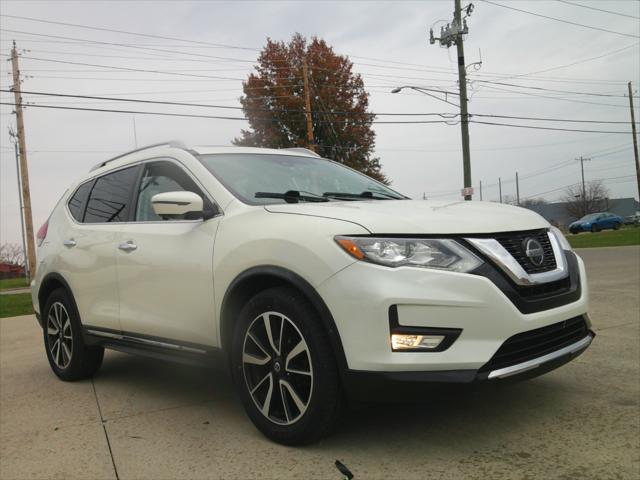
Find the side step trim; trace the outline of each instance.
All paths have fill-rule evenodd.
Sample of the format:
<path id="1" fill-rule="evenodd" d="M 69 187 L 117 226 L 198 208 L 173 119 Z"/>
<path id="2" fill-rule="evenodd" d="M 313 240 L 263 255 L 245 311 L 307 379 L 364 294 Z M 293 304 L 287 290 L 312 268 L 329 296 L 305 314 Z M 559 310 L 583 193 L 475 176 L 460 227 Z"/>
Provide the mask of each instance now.
<path id="1" fill-rule="evenodd" d="M 161 348 L 200 354 L 208 354 L 207 350 L 196 348 L 174 343 L 170 343 L 163 341 L 154 340 L 122 333 L 122 334 L 99 330 L 95 330 L 91 328 L 86 328 L 86 333 L 90 335 L 112 339 L 120 340 L 126 342 L 133 342 L 151 346 Z"/>

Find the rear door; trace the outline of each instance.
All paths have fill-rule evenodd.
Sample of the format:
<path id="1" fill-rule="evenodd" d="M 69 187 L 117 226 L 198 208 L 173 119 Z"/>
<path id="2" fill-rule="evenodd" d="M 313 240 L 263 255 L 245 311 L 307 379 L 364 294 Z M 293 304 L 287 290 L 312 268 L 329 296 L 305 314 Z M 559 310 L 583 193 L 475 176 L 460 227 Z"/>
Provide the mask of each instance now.
<path id="1" fill-rule="evenodd" d="M 117 256 L 120 317 L 123 331 L 133 335 L 140 334 L 159 339 L 167 339 L 186 342 L 215 345 L 216 338 L 212 264 L 214 243 L 219 217 L 210 218 L 206 221 L 183 219 L 163 220 L 155 214 L 151 204 L 151 198 L 158 193 L 174 191 L 191 191 L 203 197 L 205 211 L 218 213 L 218 209 L 205 190 L 183 164 L 173 159 L 159 159 L 144 163 L 137 191 L 133 221 L 124 225 L 119 235 Z"/>
<path id="2" fill-rule="evenodd" d="M 116 244 L 123 222 L 127 220 L 132 208 L 133 188 L 138 177 L 139 165 L 118 170 L 81 184 L 70 198 L 66 206 L 70 221 L 66 225 L 61 237 L 62 244 L 58 269 L 68 282 L 72 291 L 84 325 L 113 330 L 120 330 L 116 264 Z"/>

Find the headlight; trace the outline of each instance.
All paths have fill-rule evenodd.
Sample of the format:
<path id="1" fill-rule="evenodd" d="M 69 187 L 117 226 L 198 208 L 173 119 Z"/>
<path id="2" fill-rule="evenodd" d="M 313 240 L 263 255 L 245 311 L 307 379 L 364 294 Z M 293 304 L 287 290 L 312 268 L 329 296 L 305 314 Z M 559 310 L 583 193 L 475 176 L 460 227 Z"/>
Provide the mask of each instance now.
<path id="1" fill-rule="evenodd" d="M 550 228 L 551 233 L 556 237 L 556 238 L 559 242 L 563 250 L 566 250 L 571 251 L 572 247 L 569 242 L 561 231 L 561 230 L 556 227 L 552 226 Z"/>
<path id="2" fill-rule="evenodd" d="M 336 236 L 335 240 L 346 252 L 355 258 L 390 267 L 411 266 L 430 268 L 460 272 L 468 272 L 480 266 L 483 262 L 471 252 L 456 241 L 449 239 L 415 239 L 393 238 L 358 237 Z"/>

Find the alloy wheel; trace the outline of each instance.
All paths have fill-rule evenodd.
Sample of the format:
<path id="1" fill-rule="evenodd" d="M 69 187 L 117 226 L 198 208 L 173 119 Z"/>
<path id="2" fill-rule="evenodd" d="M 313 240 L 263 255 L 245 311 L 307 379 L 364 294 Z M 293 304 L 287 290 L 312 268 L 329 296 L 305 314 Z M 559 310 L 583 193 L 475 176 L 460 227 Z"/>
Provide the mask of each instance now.
<path id="1" fill-rule="evenodd" d="M 281 313 L 270 311 L 262 314 L 254 319 L 245 333 L 242 360 L 245 383 L 252 400 L 260 412 L 272 422 L 282 425 L 291 425 L 300 419 L 306 411 L 312 398 L 313 384 L 313 368 L 309 348 L 301 332 L 291 320 Z"/>
<path id="2" fill-rule="evenodd" d="M 60 302 L 56 302 L 51 305 L 47 319 L 47 338 L 49 351 L 54 362 L 58 368 L 65 369 L 71 361 L 73 350 L 73 344 L 72 329 L 70 317 L 64 305 Z"/>

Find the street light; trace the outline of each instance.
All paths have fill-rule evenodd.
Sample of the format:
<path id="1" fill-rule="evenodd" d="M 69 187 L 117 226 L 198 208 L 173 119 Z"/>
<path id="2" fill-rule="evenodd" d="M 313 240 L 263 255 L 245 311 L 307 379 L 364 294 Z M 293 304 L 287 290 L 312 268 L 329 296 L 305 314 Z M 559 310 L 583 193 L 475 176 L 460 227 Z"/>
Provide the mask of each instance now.
<path id="1" fill-rule="evenodd" d="M 406 86 L 397 87 L 391 90 L 391 93 L 398 93 L 405 89 L 410 89 L 429 96 L 436 99 L 457 107 L 459 108 L 459 105 L 456 104 L 447 100 L 447 95 L 452 95 L 459 96 L 459 93 L 438 89 L 427 88 L 423 87 L 413 86 L 406 85 Z M 444 99 L 437 96 L 430 92 L 440 93 L 445 95 Z"/>
<path id="2" fill-rule="evenodd" d="M 398 93 L 405 89 L 410 89 L 419 92 L 448 104 L 453 105 L 461 109 L 461 114 L 456 114 L 461 116 L 462 139 L 463 153 L 463 164 L 464 186 L 462 194 L 466 200 L 472 200 L 473 189 L 471 186 L 470 160 L 468 144 L 468 114 L 466 108 L 466 101 L 463 102 L 464 108 L 459 105 L 447 100 L 447 95 L 457 95 L 461 100 L 465 100 L 466 94 L 466 87 L 463 94 L 439 89 L 411 86 L 410 85 L 393 88 L 390 93 Z M 430 92 L 445 94 L 444 99 Z"/>

